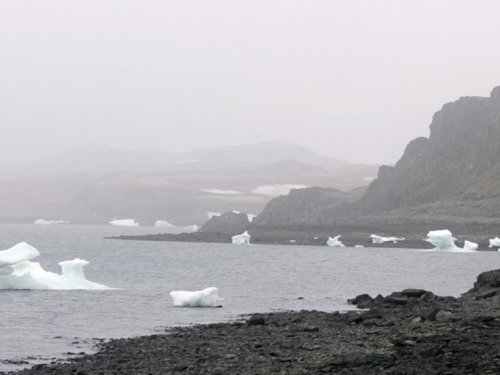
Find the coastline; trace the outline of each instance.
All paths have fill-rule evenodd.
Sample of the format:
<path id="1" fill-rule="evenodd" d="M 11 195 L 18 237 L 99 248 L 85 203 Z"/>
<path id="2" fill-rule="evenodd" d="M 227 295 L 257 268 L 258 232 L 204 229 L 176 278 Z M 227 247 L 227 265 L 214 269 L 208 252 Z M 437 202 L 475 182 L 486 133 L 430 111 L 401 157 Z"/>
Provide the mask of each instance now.
<path id="1" fill-rule="evenodd" d="M 40 365 L 13 373 L 18 375 L 71 374 L 242 374 L 325 374 L 495 374 L 500 372 L 500 287 L 500 269 L 479 274 L 473 289 L 458 298 L 437 296 L 426 290 L 412 289 L 373 298 L 366 295 L 357 296 L 350 302 L 363 309 L 342 313 L 336 312 L 304 311 L 255 314 L 240 321 L 167 329 L 166 333 L 125 339 L 116 339 L 98 345 L 99 352 L 48 365 Z"/>

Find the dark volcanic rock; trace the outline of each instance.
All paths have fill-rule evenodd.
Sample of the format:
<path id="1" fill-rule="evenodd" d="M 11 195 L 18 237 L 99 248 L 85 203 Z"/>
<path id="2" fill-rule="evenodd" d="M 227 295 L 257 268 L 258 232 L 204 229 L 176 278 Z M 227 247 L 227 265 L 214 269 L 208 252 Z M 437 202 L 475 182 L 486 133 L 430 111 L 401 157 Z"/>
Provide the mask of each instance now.
<path id="1" fill-rule="evenodd" d="M 228 233 L 233 235 L 242 233 L 247 229 L 250 224 L 247 214 L 243 213 L 236 213 L 231 211 L 223 213 L 219 216 L 214 216 L 207 221 L 199 230 L 199 232 L 209 232 Z"/>

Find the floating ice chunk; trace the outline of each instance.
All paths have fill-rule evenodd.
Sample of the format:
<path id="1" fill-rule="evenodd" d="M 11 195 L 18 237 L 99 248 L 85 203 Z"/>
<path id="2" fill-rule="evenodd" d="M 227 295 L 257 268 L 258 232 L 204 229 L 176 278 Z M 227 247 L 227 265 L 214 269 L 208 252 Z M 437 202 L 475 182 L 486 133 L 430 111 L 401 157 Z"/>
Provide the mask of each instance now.
<path id="1" fill-rule="evenodd" d="M 384 237 L 373 234 L 369 236 L 372 238 L 372 242 L 375 244 L 381 244 L 386 242 L 390 242 L 397 243 L 398 241 L 402 241 L 406 238 L 390 237 Z"/>
<path id="2" fill-rule="evenodd" d="M 189 307 L 216 307 L 218 302 L 223 300 L 223 298 L 219 298 L 218 293 L 218 288 L 214 287 L 209 287 L 200 291 L 173 291 L 169 293 L 173 301 L 174 306 Z"/>
<path id="3" fill-rule="evenodd" d="M 121 219 L 119 220 L 113 220 L 109 222 L 109 224 L 117 226 L 125 226 L 138 227 L 140 223 L 136 223 L 134 219 Z"/>
<path id="4" fill-rule="evenodd" d="M 345 245 L 339 240 L 340 236 L 339 234 L 338 236 L 337 236 L 333 238 L 329 237 L 328 242 L 327 240 L 327 245 L 330 247 L 345 247 Z"/>
<path id="5" fill-rule="evenodd" d="M 42 225 L 61 224 L 67 224 L 71 223 L 69 221 L 61 220 L 50 220 L 38 219 L 33 222 L 33 224 Z"/>
<path id="6" fill-rule="evenodd" d="M 256 219 L 257 215 L 253 214 L 247 214 L 247 215 L 249 222 L 252 222 L 255 217 Z"/>
<path id="7" fill-rule="evenodd" d="M 0 260 L 5 267 L 7 265 L 12 267 L 13 271 L 10 275 L 4 276 L 0 276 L 0 289 L 18 289 L 41 290 L 59 290 L 82 289 L 111 289 L 106 286 L 88 281 L 85 277 L 83 272 L 83 268 L 88 262 L 77 258 L 71 261 L 64 261 L 59 263 L 62 269 L 61 275 L 43 270 L 40 264 L 36 262 L 32 262 L 27 260 L 39 255 L 38 250 L 25 243 L 20 243 L 12 248 L 1 252 L 0 256 Z"/>
<path id="8" fill-rule="evenodd" d="M 478 247 L 478 244 L 470 241 L 465 240 L 464 243 L 463 250 L 468 251 L 477 251 Z"/>
<path id="9" fill-rule="evenodd" d="M 197 225 L 192 225 L 184 227 L 184 230 L 189 233 L 193 233 L 198 231 L 199 230 L 199 226 Z"/>
<path id="10" fill-rule="evenodd" d="M 40 255 L 39 251 L 35 248 L 31 246 L 24 242 L 22 242 L 6 250 L 0 251 L 0 268 L 14 265 L 31 259 Z"/>
<path id="11" fill-rule="evenodd" d="M 248 231 L 245 231 L 245 232 L 239 235 L 236 235 L 232 237 L 232 244 L 239 245 L 249 245 L 251 236 L 249 235 Z"/>
<path id="12" fill-rule="evenodd" d="M 221 213 L 215 212 L 213 212 L 207 211 L 207 215 L 209 219 L 213 217 L 217 217 L 221 215 Z"/>
<path id="13" fill-rule="evenodd" d="M 175 226 L 168 222 L 163 220 L 159 220 L 155 222 L 155 227 L 175 227 Z"/>
<path id="14" fill-rule="evenodd" d="M 493 239 L 489 239 L 489 246 L 490 248 L 495 247 L 500 247 L 500 238 L 497 237 Z"/>
<path id="15" fill-rule="evenodd" d="M 289 240 L 289 242 L 294 243 L 297 241 L 295 240 Z"/>
<path id="16" fill-rule="evenodd" d="M 434 231 L 431 231 L 428 233 L 426 241 L 430 243 L 436 247 L 429 251 L 454 252 L 476 252 L 476 250 L 469 247 L 477 244 L 467 241 L 463 249 L 456 246 L 454 241 L 456 240 L 452 235 L 452 233 L 448 230 L 438 230 Z M 474 245 L 468 245 L 472 243 Z"/>
<path id="17" fill-rule="evenodd" d="M 353 247 L 358 248 L 364 248 L 364 246 L 362 245 L 356 245 Z"/>

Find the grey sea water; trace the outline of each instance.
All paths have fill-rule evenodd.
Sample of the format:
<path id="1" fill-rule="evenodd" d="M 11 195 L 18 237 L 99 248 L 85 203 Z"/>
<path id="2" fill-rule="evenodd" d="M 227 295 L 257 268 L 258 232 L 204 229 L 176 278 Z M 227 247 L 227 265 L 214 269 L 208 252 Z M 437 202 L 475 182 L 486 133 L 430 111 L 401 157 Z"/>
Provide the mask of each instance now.
<path id="1" fill-rule="evenodd" d="M 164 228 L 136 228 L 105 226 L 47 225 L 20 225 L 0 224 L 0 251 L 24 241 L 36 247 L 42 255 L 32 260 L 40 262 L 45 270 L 60 273 L 58 262 L 78 257 L 91 262 L 84 269 L 88 280 L 116 288 L 108 291 L 0 291 L 0 371 L 17 369 L 9 361 L 26 360 L 25 366 L 75 353 L 92 350 L 93 338 L 107 339 L 151 334 L 165 331 L 165 327 L 235 320 L 243 314 L 270 311 L 312 309 L 330 311 L 350 309 L 345 300 L 361 293 L 384 294 L 405 288 L 425 288 L 438 294 L 458 296 L 471 287 L 478 273 L 500 267 L 500 252 L 464 253 L 435 253 L 404 249 L 362 248 L 340 248 L 266 245 L 236 246 L 229 244 L 182 243 L 110 240 L 103 237 L 124 234 L 162 233 Z M 220 296 L 224 298 L 223 308 L 173 308 L 169 295 L 171 290 L 199 290 L 210 286 L 218 287 Z"/>

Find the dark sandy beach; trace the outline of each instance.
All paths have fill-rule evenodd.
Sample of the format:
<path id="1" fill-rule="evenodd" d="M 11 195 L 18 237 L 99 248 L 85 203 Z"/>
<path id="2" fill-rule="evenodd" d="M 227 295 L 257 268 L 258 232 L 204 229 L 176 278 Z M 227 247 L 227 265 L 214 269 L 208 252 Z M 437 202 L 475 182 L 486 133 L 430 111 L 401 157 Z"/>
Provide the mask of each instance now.
<path id="1" fill-rule="evenodd" d="M 436 374 L 500 374 L 500 270 L 482 273 L 471 290 L 459 298 L 437 296 L 426 290 L 412 289 L 373 298 L 362 294 L 351 301 L 363 310 L 340 313 L 309 311 L 256 314 L 234 322 L 168 329 L 165 334 L 114 340 L 99 345 L 99 351 L 95 354 L 84 355 L 66 362 L 60 361 L 46 365 L 40 365 L 15 373 L 19 375 L 70 374 L 267 374 Z"/>

